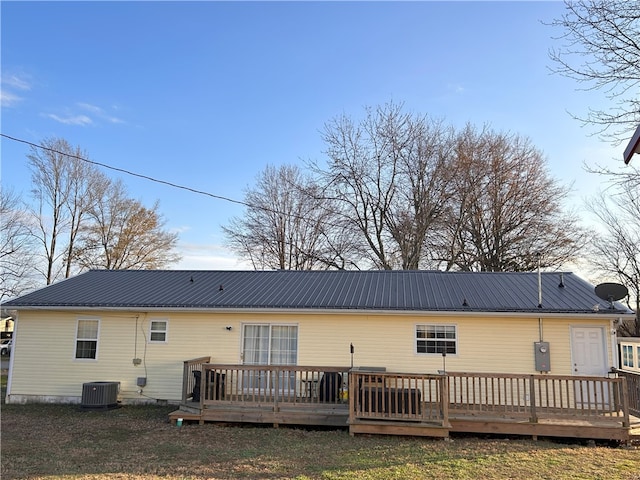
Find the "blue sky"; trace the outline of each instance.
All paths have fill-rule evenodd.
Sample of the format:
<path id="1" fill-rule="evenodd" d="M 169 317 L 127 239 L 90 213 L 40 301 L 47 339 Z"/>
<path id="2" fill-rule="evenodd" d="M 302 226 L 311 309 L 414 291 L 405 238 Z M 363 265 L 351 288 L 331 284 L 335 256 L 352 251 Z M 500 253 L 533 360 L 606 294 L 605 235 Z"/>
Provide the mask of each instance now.
<path id="1" fill-rule="evenodd" d="M 603 93 L 579 91 L 575 81 L 550 73 L 549 49 L 561 45 L 552 38 L 563 33 L 544 24 L 564 13 L 563 2 L 132 2 L 5 2 L 1 2 L 2 133 L 38 144 L 44 138 L 61 137 L 87 151 L 92 160 L 239 201 L 267 164 L 303 164 L 305 160 L 324 160 L 319 132 L 327 121 L 342 113 L 358 118 L 364 107 L 403 101 L 407 110 L 444 119 L 457 127 L 469 122 L 527 136 L 545 154 L 552 174 L 565 184 L 573 184 L 572 206 L 579 208 L 583 198 L 597 191 L 599 179 L 582 171 L 583 162 L 619 165 L 624 145 L 613 148 L 569 116 L 603 104 Z M 120 174 L 132 195 L 148 205 L 158 200 L 169 229 L 179 231 L 182 261 L 176 268 L 236 269 L 244 267 L 223 246 L 222 225 L 243 212 L 239 205 Z M 1 137 L 2 182 L 29 197 L 28 146 Z"/>

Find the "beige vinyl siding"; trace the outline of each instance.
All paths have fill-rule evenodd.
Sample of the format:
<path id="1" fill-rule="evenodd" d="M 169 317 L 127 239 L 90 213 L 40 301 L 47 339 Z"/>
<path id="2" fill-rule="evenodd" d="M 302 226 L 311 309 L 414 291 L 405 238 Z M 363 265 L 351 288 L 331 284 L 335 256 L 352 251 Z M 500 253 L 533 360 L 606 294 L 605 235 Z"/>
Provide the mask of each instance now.
<path id="1" fill-rule="evenodd" d="M 533 343 L 539 340 L 539 319 L 531 317 L 399 314 L 370 315 L 350 312 L 324 313 L 309 312 L 295 313 L 199 313 L 157 312 L 139 315 L 125 312 L 63 312 L 21 311 L 18 320 L 10 389 L 10 395 L 41 397 L 81 397 L 82 383 L 96 381 L 121 381 L 121 398 L 178 401 L 181 396 L 183 361 L 209 355 L 213 363 L 240 363 L 242 325 L 248 323 L 287 324 L 298 326 L 298 366 L 347 366 L 351 365 L 350 344 L 355 345 L 354 366 L 384 366 L 389 371 L 424 373 L 435 373 L 443 367 L 442 355 L 416 354 L 415 328 L 420 324 L 456 325 L 459 353 L 446 356 L 446 370 L 461 372 L 535 373 Z M 550 342 L 552 374 L 572 375 L 570 329 L 572 325 L 603 326 L 605 347 L 612 366 L 609 319 L 544 318 L 542 322 L 543 340 Z M 77 317 L 88 315 L 100 318 L 97 360 L 74 359 Z M 166 343 L 148 343 L 151 318 L 166 318 L 169 323 Z M 137 377 L 147 377 L 147 383 L 140 397 L 136 383 Z M 140 358 L 143 364 L 134 366 L 133 358 Z"/>

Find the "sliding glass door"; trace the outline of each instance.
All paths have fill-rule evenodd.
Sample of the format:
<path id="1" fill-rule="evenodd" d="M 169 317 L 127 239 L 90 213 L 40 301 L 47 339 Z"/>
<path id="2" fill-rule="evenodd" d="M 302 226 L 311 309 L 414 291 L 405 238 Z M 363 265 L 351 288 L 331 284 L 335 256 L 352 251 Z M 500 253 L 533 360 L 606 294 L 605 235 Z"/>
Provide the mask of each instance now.
<path id="1" fill-rule="evenodd" d="M 246 324 L 243 328 L 242 362 L 247 365 L 297 365 L 297 344 L 298 328 L 294 325 L 260 324 Z M 276 379 L 267 371 L 254 370 L 246 371 L 243 377 L 243 385 L 245 389 L 257 389 L 262 392 L 274 390 L 276 383 Z M 294 388 L 295 380 L 295 374 L 289 373 L 281 373 L 277 379 L 279 385 L 284 389 Z"/>

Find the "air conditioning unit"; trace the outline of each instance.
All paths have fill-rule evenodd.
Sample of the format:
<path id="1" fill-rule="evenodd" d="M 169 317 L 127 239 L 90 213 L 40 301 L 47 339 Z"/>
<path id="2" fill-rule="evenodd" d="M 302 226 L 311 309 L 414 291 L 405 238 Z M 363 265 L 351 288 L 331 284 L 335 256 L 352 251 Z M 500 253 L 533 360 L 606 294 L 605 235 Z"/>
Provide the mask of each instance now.
<path id="1" fill-rule="evenodd" d="M 119 382 L 91 382 L 83 384 L 82 392 L 81 405 L 82 409 L 106 409 L 115 408 L 118 406 L 117 401 L 119 386 Z"/>

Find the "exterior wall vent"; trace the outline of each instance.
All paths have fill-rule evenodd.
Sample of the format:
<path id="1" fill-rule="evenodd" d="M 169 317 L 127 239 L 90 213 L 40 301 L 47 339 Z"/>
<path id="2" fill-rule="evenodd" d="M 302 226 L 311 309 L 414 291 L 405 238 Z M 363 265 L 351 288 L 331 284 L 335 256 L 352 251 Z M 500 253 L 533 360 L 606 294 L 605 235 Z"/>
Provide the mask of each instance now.
<path id="1" fill-rule="evenodd" d="M 82 409 L 106 409 L 115 408 L 118 406 L 117 401 L 119 386 L 119 382 L 91 382 L 83 384 L 82 392 L 81 405 Z"/>

